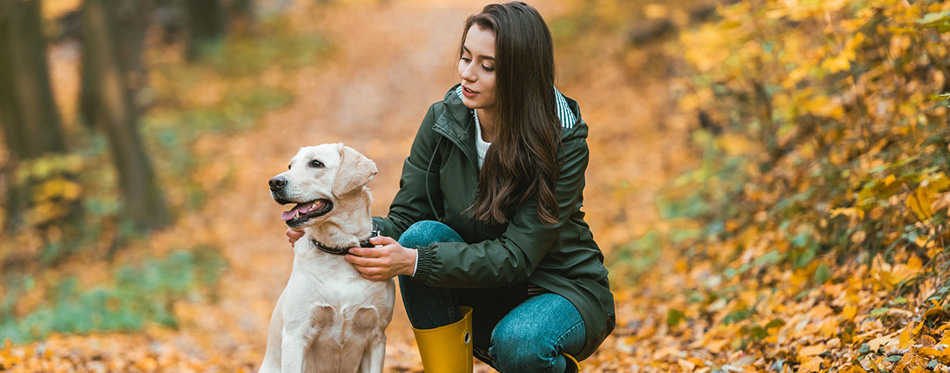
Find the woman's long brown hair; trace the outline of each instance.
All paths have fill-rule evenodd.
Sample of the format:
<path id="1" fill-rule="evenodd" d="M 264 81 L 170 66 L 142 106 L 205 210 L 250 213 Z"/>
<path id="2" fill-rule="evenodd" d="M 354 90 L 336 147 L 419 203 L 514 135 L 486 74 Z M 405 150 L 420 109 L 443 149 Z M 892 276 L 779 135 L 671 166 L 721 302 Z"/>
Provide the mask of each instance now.
<path id="1" fill-rule="evenodd" d="M 487 5 L 481 13 L 469 17 L 463 34 L 462 46 L 469 29 L 474 25 L 493 33 L 495 37 L 495 83 L 496 107 L 494 119 L 497 135 L 486 155 L 479 177 L 478 196 L 473 206 L 475 219 L 491 224 L 504 224 L 512 217 L 516 209 L 532 199 L 537 199 L 537 213 L 542 223 L 553 224 L 558 221 L 558 206 L 554 191 L 560 168 L 558 153 L 560 142 L 560 122 L 557 116 L 555 103 L 553 43 L 549 29 L 538 12 L 523 2 Z"/>

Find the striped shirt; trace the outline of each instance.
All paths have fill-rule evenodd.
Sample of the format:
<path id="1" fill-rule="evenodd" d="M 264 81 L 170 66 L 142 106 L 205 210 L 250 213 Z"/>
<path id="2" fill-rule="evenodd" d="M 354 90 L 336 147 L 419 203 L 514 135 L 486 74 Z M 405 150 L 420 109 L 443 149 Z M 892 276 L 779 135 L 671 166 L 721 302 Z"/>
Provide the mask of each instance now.
<path id="1" fill-rule="evenodd" d="M 555 88 L 555 92 L 557 116 L 560 119 L 562 128 L 569 129 L 573 127 L 576 120 L 576 116 L 570 108 L 564 96 Z M 478 116 L 478 111 L 473 109 L 473 114 L 476 125 L 476 148 L 478 155 L 478 164 L 480 168 L 483 165 L 485 156 L 491 143 L 484 141 L 481 135 L 481 127 Z M 464 98 L 461 85 L 456 88 L 456 92 L 460 99 Z"/>

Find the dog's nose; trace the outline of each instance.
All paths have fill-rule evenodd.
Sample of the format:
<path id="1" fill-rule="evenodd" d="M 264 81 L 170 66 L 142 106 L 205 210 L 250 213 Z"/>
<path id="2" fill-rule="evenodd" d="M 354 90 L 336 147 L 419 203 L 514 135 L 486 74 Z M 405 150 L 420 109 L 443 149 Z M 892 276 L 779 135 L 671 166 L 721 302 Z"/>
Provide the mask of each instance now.
<path id="1" fill-rule="evenodd" d="M 278 176 L 271 179 L 268 182 L 271 190 L 274 191 L 278 191 L 282 189 L 286 186 L 288 180 L 283 177 Z"/>

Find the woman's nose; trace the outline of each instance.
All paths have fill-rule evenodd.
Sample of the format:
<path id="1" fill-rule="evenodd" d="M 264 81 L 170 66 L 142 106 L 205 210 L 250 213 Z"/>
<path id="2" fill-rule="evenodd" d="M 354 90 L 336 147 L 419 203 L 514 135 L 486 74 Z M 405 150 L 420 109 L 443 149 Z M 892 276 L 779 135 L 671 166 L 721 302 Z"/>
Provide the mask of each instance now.
<path id="1" fill-rule="evenodd" d="M 477 75 L 472 71 L 473 67 L 471 67 L 475 64 L 468 64 L 470 65 L 465 66 L 463 70 L 462 71 L 461 76 L 464 80 L 473 82 L 477 80 Z"/>

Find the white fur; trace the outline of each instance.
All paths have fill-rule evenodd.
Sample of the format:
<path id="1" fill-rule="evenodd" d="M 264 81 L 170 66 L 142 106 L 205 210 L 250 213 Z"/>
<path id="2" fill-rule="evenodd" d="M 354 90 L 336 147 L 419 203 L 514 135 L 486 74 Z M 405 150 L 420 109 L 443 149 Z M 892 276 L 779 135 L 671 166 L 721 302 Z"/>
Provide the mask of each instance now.
<path id="1" fill-rule="evenodd" d="M 312 244 L 311 237 L 330 247 L 353 247 L 368 236 L 372 228 L 370 209 L 371 195 L 365 185 L 376 172 L 375 164 L 354 150 L 341 144 L 325 144 L 302 148 L 291 160 L 290 170 L 279 175 L 288 180 L 283 198 L 295 202 L 306 202 L 325 197 L 333 202 L 333 210 L 325 215 L 311 219 L 303 228 L 305 235 L 295 243 L 293 268 L 287 285 L 280 297 L 272 314 L 266 352 L 259 372 L 382 372 L 386 338 L 384 331 L 392 319 L 395 296 L 394 280 L 377 282 L 364 279 L 342 256 L 325 253 Z M 325 167 L 316 169 L 308 165 L 314 159 L 321 161 Z"/>

